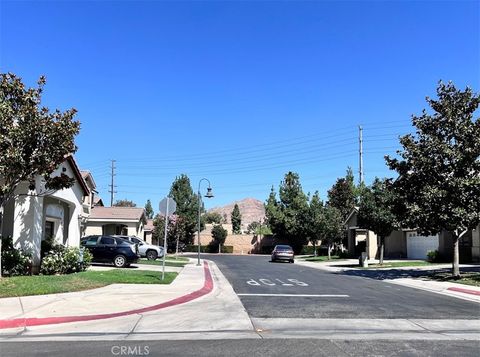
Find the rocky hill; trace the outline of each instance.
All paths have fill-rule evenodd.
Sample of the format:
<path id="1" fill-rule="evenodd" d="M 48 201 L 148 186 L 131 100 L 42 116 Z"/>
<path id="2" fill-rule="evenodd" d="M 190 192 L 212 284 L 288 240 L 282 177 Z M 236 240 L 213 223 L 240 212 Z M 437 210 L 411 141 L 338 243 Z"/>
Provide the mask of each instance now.
<path id="1" fill-rule="evenodd" d="M 233 209 L 235 204 L 237 204 L 239 208 L 242 218 L 242 226 L 245 228 L 251 223 L 255 221 L 262 221 L 265 217 L 265 211 L 264 207 L 263 202 L 253 198 L 245 198 L 245 199 L 231 203 L 222 207 L 216 207 L 207 211 L 210 212 L 216 212 L 224 216 L 226 213 L 227 219 L 227 223 L 231 224 L 231 213 Z"/>

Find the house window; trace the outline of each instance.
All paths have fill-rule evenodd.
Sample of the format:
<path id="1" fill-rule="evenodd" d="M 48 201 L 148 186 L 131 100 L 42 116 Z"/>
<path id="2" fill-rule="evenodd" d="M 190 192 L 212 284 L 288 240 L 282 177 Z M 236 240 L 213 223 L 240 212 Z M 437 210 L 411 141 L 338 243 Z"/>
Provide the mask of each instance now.
<path id="1" fill-rule="evenodd" d="M 45 224 L 44 236 L 43 240 L 48 239 L 54 236 L 54 234 L 55 222 L 51 221 L 46 221 Z"/>

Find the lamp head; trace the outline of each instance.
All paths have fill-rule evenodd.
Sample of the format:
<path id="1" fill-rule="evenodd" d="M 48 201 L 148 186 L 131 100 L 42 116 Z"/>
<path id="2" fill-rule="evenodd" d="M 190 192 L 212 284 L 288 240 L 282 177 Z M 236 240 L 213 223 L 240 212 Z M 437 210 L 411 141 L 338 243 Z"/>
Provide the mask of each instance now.
<path id="1" fill-rule="evenodd" d="M 208 187 L 207 190 L 207 192 L 205 196 L 203 197 L 209 198 L 213 198 L 214 196 L 212 192 L 212 188 L 210 187 Z"/>

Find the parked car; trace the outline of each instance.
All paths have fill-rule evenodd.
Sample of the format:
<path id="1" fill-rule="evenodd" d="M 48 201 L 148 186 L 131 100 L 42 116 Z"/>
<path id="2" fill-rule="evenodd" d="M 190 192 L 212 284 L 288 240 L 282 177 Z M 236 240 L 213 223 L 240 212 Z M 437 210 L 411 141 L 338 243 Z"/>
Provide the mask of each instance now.
<path id="1" fill-rule="evenodd" d="M 276 245 L 271 255 L 271 261 L 274 262 L 278 260 L 286 260 L 290 262 L 290 263 L 294 263 L 294 253 L 292 247 L 288 245 Z"/>
<path id="2" fill-rule="evenodd" d="M 103 235 L 104 236 L 96 235 L 95 235 L 82 238 L 80 243 L 81 247 L 84 247 L 92 253 L 94 262 L 109 263 L 113 263 L 117 267 L 122 268 L 138 261 L 139 257 L 137 245 L 127 240 L 118 237 Z"/>
<path id="3" fill-rule="evenodd" d="M 113 236 L 125 239 L 133 243 L 138 244 L 138 250 L 141 257 L 145 257 L 149 260 L 155 260 L 158 258 L 162 258 L 164 254 L 164 248 L 162 247 L 149 244 L 143 240 L 135 236 L 115 235 Z"/>

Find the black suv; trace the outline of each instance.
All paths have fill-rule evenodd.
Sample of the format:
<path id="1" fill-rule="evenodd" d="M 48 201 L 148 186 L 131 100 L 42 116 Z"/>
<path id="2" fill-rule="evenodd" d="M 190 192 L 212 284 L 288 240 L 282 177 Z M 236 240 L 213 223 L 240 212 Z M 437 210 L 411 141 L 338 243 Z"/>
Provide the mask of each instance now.
<path id="1" fill-rule="evenodd" d="M 112 263 L 119 268 L 128 266 L 132 263 L 136 263 L 139 258 L 137 245 L 118 237 L 93 235 L 82 238 L 80 244 L 83 247 L 87 248 L 92 253 L 94 262 L 108 263 Z"/>

